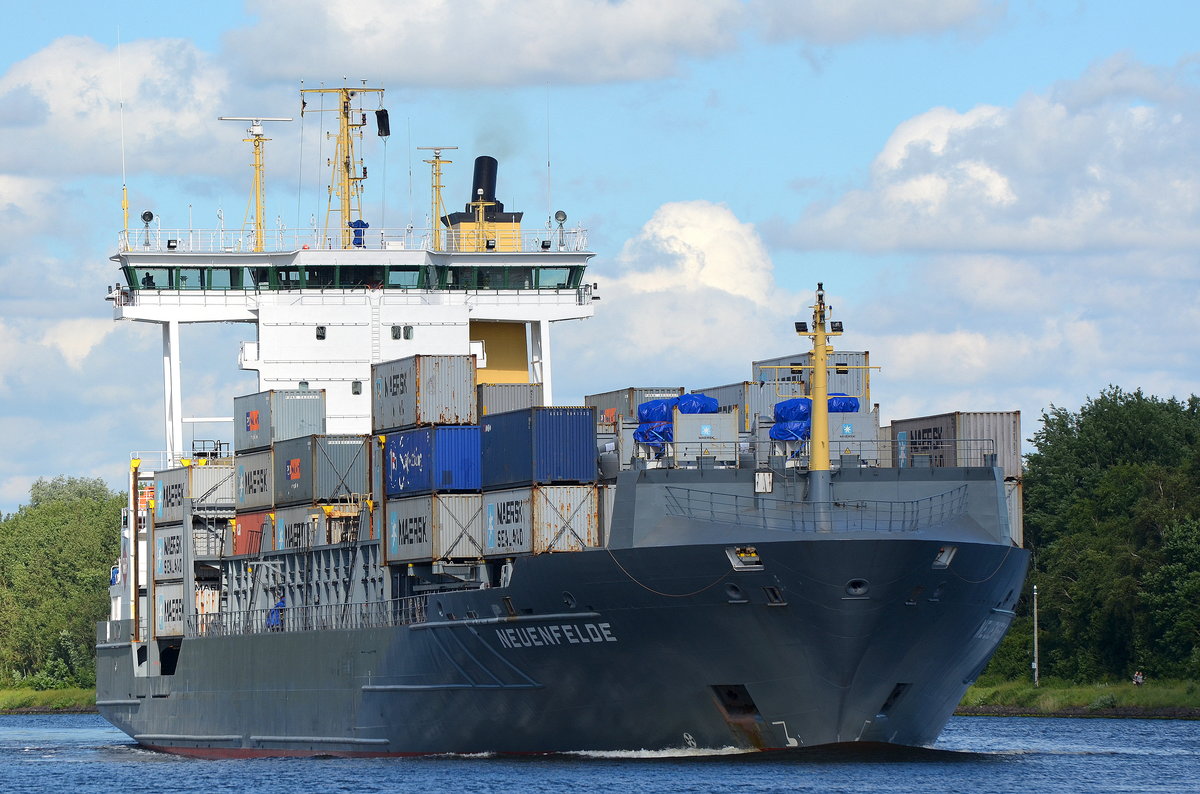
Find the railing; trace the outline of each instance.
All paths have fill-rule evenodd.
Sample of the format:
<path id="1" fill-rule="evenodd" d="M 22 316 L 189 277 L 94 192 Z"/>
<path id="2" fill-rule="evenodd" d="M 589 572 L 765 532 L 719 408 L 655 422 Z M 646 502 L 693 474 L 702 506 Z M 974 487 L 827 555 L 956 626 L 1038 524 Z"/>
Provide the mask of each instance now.
<path id="1" fill-rule="evenodd" d="M 182 229 L 142 228 L 118 232 L 118 244 L 120 252 L 255 253 L 255 237 L 252 229 Z M 462 232 L 456 235 L 443 229 L 443 252 L 579 252 L 588 250 L 587 231 L 583 229 L 561 230 L 543 229 L 533 231 Z M 264 234 L 263 252 L 289 252 L 307 249 L 341 250 L 342 246 L 341 230 L 300 229 L 275 229 Z M 366 229 L 350 249 L 425 251 L 432 250 L 432 236 L 429 229 L 401 228 Z"/>
<path id="2" fill-rule="evenodd" d="M 426 622 L 427 596 L 421 595 L 386 601 L 361 604 L 333 604 L 290 606 L 189 616 L 186 620 L 185 637 L 221 637 L 280 632 L 339 630 L 392 627 Z"/>
<path id="3" fill-rule="evenodd" d="M 966 485 L 941 494 L 913 501 L 870 501 L 798 502 L 763 497 L 727 494 L 677 487 L 666 487 L 666 513 L 670 515 L 711 523 L 719 523 L 738 527 L 801 532 L 910 532 L 939 525 L 966 512 Z"/>

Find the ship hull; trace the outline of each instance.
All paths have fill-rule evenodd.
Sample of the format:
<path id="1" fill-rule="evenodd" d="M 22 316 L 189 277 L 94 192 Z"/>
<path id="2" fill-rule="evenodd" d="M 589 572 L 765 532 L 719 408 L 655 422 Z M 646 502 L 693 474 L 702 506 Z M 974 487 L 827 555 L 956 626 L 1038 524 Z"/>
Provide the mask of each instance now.
<path id="1" fill-rule="evenodd" d="M 688 747 L 763 750 L 859 741 L 931 745 L 1007 630 L 1028 562 L 1028 552 L 1005 544 L 959 542 L 950 567 L 937 564 L 944 543 L 930 537 L 807 539 L 755 544 L 762 567 L 734 565 L 727 545 L 712 544 L 588 551 L 520 558 L 508 587 L 430 594 L 424 622 L 383 628 L 317 631 L 283 631 L 184 640 L 172 675 L 138 674 L 131 645 L 108 642 L 98 649 L 98 706 L 105 717 L 146 747 L 206 757 L 656 750 Z"/>

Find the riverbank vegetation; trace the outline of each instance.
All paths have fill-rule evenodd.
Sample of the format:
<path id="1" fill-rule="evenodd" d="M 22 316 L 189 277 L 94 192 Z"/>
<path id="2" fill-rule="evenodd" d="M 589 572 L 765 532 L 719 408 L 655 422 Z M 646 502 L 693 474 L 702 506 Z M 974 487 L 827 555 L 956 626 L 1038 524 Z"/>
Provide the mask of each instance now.
<path id="1" fill-rule="evenodd" d="M 986 672 L 989 678 L 1030 681 L 1032 656 L 1032 585 L 1038 585 L 1040 674 L 1076 683 L 1128 681 L 1138 669 L 1152 679 L 1200 680 L 1200 398 L 1164 399 L 1110 387 L 1075 412 L 1051 406 L 1032 437 L 1038 449 L 1025 457 L 1025 546 L 1032 551 L 1031 569 L 1015 622 Z"/>
<path id="2" fill-rule="evenodd" d="M 0 519 L 0 688 L 69 691 L 80 686 L 88 691 L 95 685 L 94 652 L 96 622 L 107 617 L 109 610 L 108 587 L 111 567 L 119 553 L 119 524 L 124 498 L 110 491 L 100 479 L 60 477 L 50 480 L 39 479 L 31 486 L 29 503 Z"/>
<path id="3" fill-rule="evenodd" d="M 1010 681 L 983 678 L 970 688 L 960 703 L 958 714 L 1023 714 L 1047 716 L 1126 716 L 1183 718 L 1200 719 L 1200 685 L 1193 681 L 1165 680 L 1151 680 L 1139 687 L 1130 682 L 1078 684 L 1060 679 L 1044 679 L 1037 688 L 1028 680 Z"/>

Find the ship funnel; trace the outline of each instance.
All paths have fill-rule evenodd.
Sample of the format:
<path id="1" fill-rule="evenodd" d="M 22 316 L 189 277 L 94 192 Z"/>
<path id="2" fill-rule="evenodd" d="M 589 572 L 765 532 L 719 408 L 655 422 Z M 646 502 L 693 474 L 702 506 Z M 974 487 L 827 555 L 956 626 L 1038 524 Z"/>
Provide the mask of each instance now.
<path id="1" fill-rule="evenodd" d="M 468 202 L 468 211 L 470 207 L 470 202 L 477 201 L 496 202 L 496 179 L 498 163 L 496 159 L 490 156 L 480 156 L 475 159 L 471 196 Z M 503 212 L 503 207 L 498 205 L 497 209 Z"/>

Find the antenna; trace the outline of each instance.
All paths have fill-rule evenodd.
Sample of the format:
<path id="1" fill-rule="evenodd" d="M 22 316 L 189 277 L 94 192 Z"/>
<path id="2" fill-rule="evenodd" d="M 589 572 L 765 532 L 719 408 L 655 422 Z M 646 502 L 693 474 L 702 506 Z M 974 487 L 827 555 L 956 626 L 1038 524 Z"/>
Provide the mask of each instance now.
<path id="1" fill-rule="evenodd" d="M 122 195 L 123 229 L 127 239 L 129 230 L 129 207 L 126 177 L 124 122 L 123 66 L 121 55 L 121 48 L 120 29 L 118 24 L 117 31 L 117 43 L 119 90 L 119 110 L 120 132 Z M 125 243 L 128 245 L 128 238 Z"/>
<path id="2" fill-rule="evenodd" d="M 441 169 L 442 164 L 449 164 L 454 161 L 441 159 L 441 151 L 446 150 L 457 150 L 458 146 L 423 146 L 416 149 L 423 150 L 430 150 L 434 152 L 432 160 L 424 160 L 424 162 L 430 164 L 432 168 L 432 213 L 431 222 L 433 237 L 433 251 L 441 251 L 441 233 L 440 220 L 445 211 L 442 198 Z"/>
<path id="3" fill-rule="evenodd" d="M 291 122 L 292 118 L 274 117 L 217 117 L 223 121 L 248 121 L 252 123 L 247 132 L 251 136 L 242 140 L 253 145 L 253 187 L 255 214 L 255 241 L 254 252 L 262 252 L 264 245 L 264 202 L 263 198 L 264 176 L 263 143 L 272 139 L 264 138 L 262 123 L 267 121 L 274 122 Z"/>

